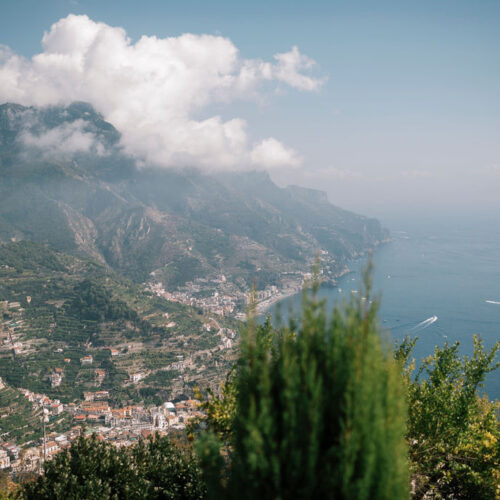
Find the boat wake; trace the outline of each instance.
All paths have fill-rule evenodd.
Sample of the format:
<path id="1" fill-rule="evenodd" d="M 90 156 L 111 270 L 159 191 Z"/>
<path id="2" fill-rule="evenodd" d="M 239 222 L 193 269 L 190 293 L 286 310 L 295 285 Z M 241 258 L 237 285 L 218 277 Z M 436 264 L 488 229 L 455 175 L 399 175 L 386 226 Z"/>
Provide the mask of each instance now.
<path id="1" fill-rule="evenodd" d="M 412 328 L 409 330 L 413 332 L 421 330 L 426 328 L 430 326 L 438 320 L 438 317 L 435 315 L 423 321 Z"/>
<path id="2" fill-rule="evenodd" d="M 496 305 L 500 305 L 500 301 L 486 300 L 484 301 L 487 303 Z"/>

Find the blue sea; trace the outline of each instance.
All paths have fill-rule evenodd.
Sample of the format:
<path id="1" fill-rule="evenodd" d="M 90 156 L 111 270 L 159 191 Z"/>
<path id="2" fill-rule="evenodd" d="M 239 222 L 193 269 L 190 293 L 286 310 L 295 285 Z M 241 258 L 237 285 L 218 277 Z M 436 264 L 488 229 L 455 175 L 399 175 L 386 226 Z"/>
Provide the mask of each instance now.
<path id="1" fill-rule="evenodd" d="M 418 360 L 432 353 L 436 345 L 459 342 L 462 354 L 472 354 L 473 334 L 480 335 L 486 347 L 490 348 L 500 337 L 500 217 L 485 215 L 473 217 L 448 217 L 440 219 L 431 217 L 426 220 L 393 222 L 390 226 L 392 241 L 378 248 L 372 257 L 375 265 L 374 289 L 382 294 L 381 317 L 383 324 L 390 332 L 393 339 L 401 339 L 408 333 L 419 338 L 413 355 Z M 354 293 L 360 288 L 360 271 L 366 264 L 366 258 L 348 263 L 352 273 L 340 278 L 337 288 L 322 288 L 319 295 L 328 301 L 329 307 L 342 296 Z M 484 388 L 491 399 L 500 399 L 500 369 L 489 374 Z M 300 310 L 301 295 L 283 300 L 279 305 L 282 317 L 286 319 L 291 308 L 295 311 Z M 277 305 L 268 310 L 275 318 Z"/>

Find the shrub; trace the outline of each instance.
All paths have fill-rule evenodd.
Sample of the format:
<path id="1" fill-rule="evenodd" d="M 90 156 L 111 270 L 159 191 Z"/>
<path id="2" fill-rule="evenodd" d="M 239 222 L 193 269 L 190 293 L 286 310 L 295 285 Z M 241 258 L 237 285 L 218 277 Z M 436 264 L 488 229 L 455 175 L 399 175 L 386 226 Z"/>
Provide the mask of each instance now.
<path id="1" fill-rule="evenodd" d="M 396 357 L 405 361 L 409 410 L 407 436 L 409 447 L 414 498 L 425 498 L 488 499 L 500 498 L 500 431 L 498 419 L 499 404 L 489 401 L 486 395 L 480 396 L 479 392 L 486 374 L 499 366 L 494 360 L 500 344 L 496 344 L 489 352 L 485 351 L 479 337 L 474 337 L 474 355 L 459 357 L 459 343 L 435 348 L 434 354 L 423 360 L 414 376 L 415 364 L 408 362 L 415 340 L 406 339 L 396 351 Z"/>
<path id="2" fill-rule="evenodd" d="M 61 453 L 45 464 L 44 474 L 35 481 L 25 484 L 20 493 L 21 498 L 36 500 L 51 499 L 92 499 L 101 500 L 115 498 L 140 499 L 200 499 L 205 497 L 205 490 L 196 460 L 190 451 L 174 445 L 168 438 L 159 436 L 140 443 L 133 447 L 116 449 L 111 443 L 99 441 L 95 435 L 89 438 L 80 437 L 73 444 L 70 450 Z"/>

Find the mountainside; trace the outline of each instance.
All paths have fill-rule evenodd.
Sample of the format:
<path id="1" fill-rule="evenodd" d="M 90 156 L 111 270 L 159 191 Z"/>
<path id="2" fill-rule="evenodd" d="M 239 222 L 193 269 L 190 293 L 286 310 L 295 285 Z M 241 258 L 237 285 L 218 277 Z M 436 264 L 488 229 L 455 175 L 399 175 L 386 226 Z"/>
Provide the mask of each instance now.
<path id="1" fill-rule="evenodd" d="M 377 221 L 342 210 L 330 204 L 324 193 L 296 187 L 278 188 L 266 173 L 256 172 L 207 174 L 193 169 L 173 170 L 138 167 L 120 148 L 120 134 L 87 104 L 76 103 L 70 106 L 39 109 L 4 103 L 0 109 L 0 242 L 29 239 L 75 255 L 91 257 L 140 283 L 151 279 L 151 272 L 170 292 L 193 280 L 224 275 L 240 291 L 247 290 L 254 281 L 260 289 L 270 285 L 283 286 L 285 273 L 308 272 L 314 259 L 321 251 L 326 276 L 333 277 L 344 269 L 344 260 L 375 246 L 387 236 Z"/>
<path id="2" fill-rule="evenodd" d="M 296 187 L 280 188 L 263 172 L 206 173 L 193 169 L 163 169 L 138 165 L 121 148 L 119 132 L 84 102 L 68 106 L 39 109 L 10 104 L 0 105 L 0 379 L 3 386 L 0 395 L 1 432 L 6 437 L 24 440 L 38 437 L 41 411 L 50 410 L 49 431 L 70 426 L 74 415 L 101 422 L 104 417 L 83 409 L 82 399 L 108 402 L 113 408 L 140 402 L 149 405 L 192 395 L 194 386 L 216 388 L 234 361 L 238 335 L 238 322 L 246 308 L 248 292 L 255 284 L 258 306 L 262 309 L 285 294 L 297 292 L 318 256 L 324 280 L 333 280 L 346 269 L 346 261 L 379 244 L 387 235 L 378 222 L 334 207 L 322 192 Z"/>
<path id="3" fill-rule="evenodd" d="M 109 400 L 118 405 L 128 401 L 163 401 L 184 394 L 190 394 L 195 383 L 202 387 L 217 385 L 234 358 L 233 341 L 221 343 L 228 335 L 232 340 L 236 335 L 237 325 L 234 320 L 212 317 L 192 308 L 156 297 L 97 263 L 55 251 L 36 243 L 24 241 L 0 246 L 0 380 L 14 388 L 23 388 L 66 403 L 83 399 L 83 391 L 109 391 Z M 139 374 L 135 381 L 133 374 Z"/>

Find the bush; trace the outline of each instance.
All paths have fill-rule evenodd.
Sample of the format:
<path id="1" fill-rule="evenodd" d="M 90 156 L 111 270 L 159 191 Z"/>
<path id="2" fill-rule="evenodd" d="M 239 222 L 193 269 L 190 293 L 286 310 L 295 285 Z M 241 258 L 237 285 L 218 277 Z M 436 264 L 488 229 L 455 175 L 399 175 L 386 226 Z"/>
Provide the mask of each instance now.
<path id="1" fill-rule="evenodd" d="M 191 452 L 175 445 L 167 438 L 157 436 L 130 448 L 115 448 L 112 444 L 99 441 L 95 435 L 89 438 L 80 437 L 73 444 L 70 450 L 58 455 L 45 465 L 44 474 L 35 481 L 25 485 L 20 493 L 21 498 L 37 500 L 50 499 L 90 499 L 101 500 L 115 498 L 140 499 L 200 499 L 205 497 L 205 490 L 197 463 Z"/>
<path id="2" fill-rule="evenodd" d="M 423 498 L 488 499 L 500 498 L 500 430 L 497 415 L 500 408 L 498 403 L 490 402 L 485 395 L 479 396 L 479 390 L 487 373 L 499 366 L 493 362 L 500 343 L 496 344 L 489 352 L 485 352 L 481 340 L 474 336 L 474 352 L 472 357 L 460 357 L 458 350 L 459 344 L 436 347 L 434 354 L 423 360 L 414 377 L 415 364 L 408 361 L 415 340 L 406 339 L 396 352 L 396 356 L 405 361 L 409 408 L 407 436 L 411 462 L 413 496 L 418 499 Z"/>

